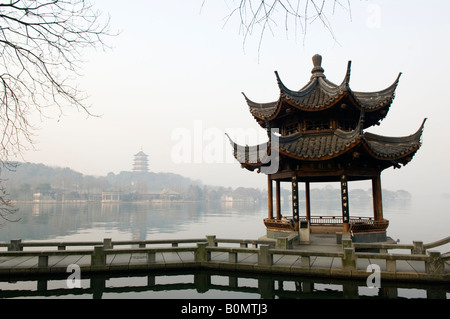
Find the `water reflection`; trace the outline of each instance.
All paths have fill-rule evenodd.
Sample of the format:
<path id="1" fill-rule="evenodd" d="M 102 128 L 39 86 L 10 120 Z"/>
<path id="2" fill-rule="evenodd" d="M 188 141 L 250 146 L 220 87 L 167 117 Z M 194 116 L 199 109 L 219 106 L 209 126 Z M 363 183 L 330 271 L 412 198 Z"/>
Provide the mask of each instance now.
<path id="1" fill-rule="evenodd" d="M 259 230 L 258 236 L 265 232 L 262 221 L 267 214 L 267 208 L 264 204 L 249 202 L 192 202 L 142 203 L 107 203 L 94 202 L 74 204 L 65 203 L 53 204 L 17 204 L 18 211 L 16 216 L 20 221 L 6 224 L 0 233 L 0 241 L 8 241 L 12 239 L 35 240 L 45 240 L 71 236 L 75 238 L 87 231 L 93 233 L 97 232 L 130 234 L 133 240 L 147 240 L 149 234 L 164 233 L 176 233 L 186 229 L 193 225 L 208 223 L 214 218 L 221 218 L 223 227 L 225 222 L 231 229 L 239 223 L 250 223 Z M 331 200 L 312 202 L 312 208 L 313 215 L 332 216 L 340 216 L 340 203 Z M 352 203 L 352 215 L 359 216 L 372 216 L 372 211 L 371 203 L 366 201 Z M 385 204 L 385 210 L 388 216 L 390 211 L 397 213 L 408 212 L 411 205 L 409 200 Z M 282 214 L 291 215 L 290 201 L 284 201 L 282 208 Z M 304 211 L 304 202 L 300 202 L 300 210 Z M 198 234 L 193 237 L 203 236 L 205 234 Z"/>
<path id="2" fill-rule="evenodd" d="M 17 204 L 19 210 L 16 217 L 20 218 L 19 222 L 6 223 L 0 230 L 0 241 L 8 243 L 11 239 L 34 240 L 68 240 L 72 241 L 87 240 L 102 240 L 107 237 L 116 240 L 149 240 L 157 238 L 196 238 L 208 235 L 215 235 L 225 238 L 258 238 L 266 233 L 263 220 L 267 215 L 267 203 L 237 202 L 208 202 L 160 203 L 156 204 L 146 203 L 114 203 L 104 204 L 99 203 L 59 204 Z M 390 221 L 388 236 L 403 243 L 411 243 L 415 241 L 432 242 L 448 236 L 448 219 L 447 208 L 450 202 L 447 198 L 414 198 L 410 200 L 385 201 L 384 206 L 384 217 Z M 331 216 L 340 216 L 340 202 L 332 200 L 316 201 L 311 202 L 312 215 Z M 354 201 L 350 202 L 351 216 L 373 216 L 372 201 Z M 281 212 L 287 215 L 291 214 L 290 201 L 284 201 Z M 304 215 L 304 202 L 300 202 L 300 213 Z"/>
<path id="3" fill-rule="evenodd" d="M 117 240 L 116 236 L 123 235 L 132 240 L 146 240 L 150 234 L 173 234 L 189 228 L 192 225 L 204 224 L 210 219 L 217 217 L 228 219 L 228 223 L 232 224 L 234 219 L 242 219 L 242 217 L 255 216 L 254 223 L 262 224 L 261 208 L 258 204 L 242 202 L 233 203 L 211 202 L 185 202 L 181 203 L 173 202 L 171 203 L 107 203 L 53 204 L 17 204 L 18 211 L 16 217 L 20 218 L 20 222 L 8 223 L 0 233 L 0 241 L 8 241 L 12 239 L 33 240 L 42 240 L 60 238 L 70 238 L 74 240 L 86 239 L 90 240 L 103 238 L 102 236 L 112 237 Z M 85 238 L 90 234 L 96 238 Z M 202 236 L 206 234 L 198 234 L 193 237 Z"/>
<path id="4" fill-rule="evenodd" d="M 368 288 L 365 282 L 355 282 L 339 280 L 326 280 L 315 278 L 284 276 L 269 276 L 229 272 L 197 271 L 174 272 L 165 270 L 164 272 L 138 273 L 131 276 L 94 276 L 82 278 L 80 288 L 69 288 L 65 277 L 16 278 L 14 282 L 1 282 L 0 298 L 34 298 L 38 297 L 106 299 L 110 298 L 187 299 L 207 298 L 212 299 L 348 299 L 390 299 L 405 298 L 448 299 L 450 291 L 450 286 L 403 284 L 384 282 L 381 288 Z"/>
<path id="5" fill-rule="evenodd" d="M 264 204 L 243 202 L 209 202 L 203 203 L 176 203 L 142 204 L 134 203 L 108 204 L 94 203 L 66 204 L 18 204 L 20 222 L 7 224 L 0 230 L 0 242 L 8 242 L 12 239 L 63 241 L 102 240 L 107 237 L 116 240 L 147 240 L 163 238 L 202 238 L 206 235 L 216 235 L 220 238 L 242 238 L 255 239 L 266 233 L 262 220 L 268 213 Z M 5 298 L 52 297 L 81 298 L 266 298 L 450 298 L 448 287 L 436 285 L 428 286 L 383 282 L 380 289 L 366 287 L 364 282 L 358 283 L 320 280 L 316 278 L 292 278 L 265 276 L 258 277 L 241 274 L 222 274 L 204 272 L 168 273 L 134 274 L 130 277 L 82 277 L 82 288 L 67 289 L 66 278 L 16 278 L 14 283 L 0 279 L 0 297 Z M 447 209 L 450 202 L 448 198 L 414 198 L 409 201 L 385 202 L 383 215 L 390 220 L 389 235 L 395 239 L 400 238 L 403 243 L 410 243 L 414 240 L 421 240 L 427 243 L 448 236 L 448 218 Z M 324 201 L 311 203 L 313 214 L 339 216 L 339 202 Z M 371 201 L 350 202 L 352 215 L 370 216 L 372 212 Z M 290 206 L 287 200 L 282 207 L 282 212 L 290 212 Z M 450 247 L 443 247 L 443 252 L 448 252 Z"/>

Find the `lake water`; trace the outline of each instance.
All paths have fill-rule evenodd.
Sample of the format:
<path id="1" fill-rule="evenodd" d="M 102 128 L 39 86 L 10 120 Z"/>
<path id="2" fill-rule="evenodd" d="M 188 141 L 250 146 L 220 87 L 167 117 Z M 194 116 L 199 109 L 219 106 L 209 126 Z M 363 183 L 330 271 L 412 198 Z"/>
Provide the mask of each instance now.
<path id="1" fill-rule="evenodd" d="M 262 220 L 267 214 L 267 206 L 250 203 L 222 203 L 172 203 L 144 204 L 132 203 L 110 204 L 93 203 L 85 204 L 18 204 L 19 211 L 15 214 L 21 221 L 5 224 L 0 230 L 0 242 L 9 242 L 12 238 L 24 241 L 88 241 L 110 238 L 115 241 L 193 238 L 202 238 L 207 235 L 215 235 L 220 238 L 256 239 L 266 233 Z M 429 286 L 394 286 L 386 284 L 382 289 L 369 289 L 362 283 L 311 280 L 307 278 L 277 278 L 270 276 L 257 276 L 243 275 L 236 278 L 236 274 L 212 273 L 207 272 L 189 273 L 168 273 L 136 274 L 131 277 L 83 278 L 84 287 L 102 287 L 96 291 L 88 288 L 68 291 L 65 278 L 52 278 L 44 285 L 46 289 L 40 290 L 38 281 L 25 279 L 12 283 L 0 281 L 0 297 L 9 298 L 47 297 L 52 298 L 195 298 L 346 298 L 350 297 L 379 298 L 397 297 L 404 298 L 429 298 L 435 296 L 450 298 L 449 293 Z M 406 201 L 395 201 L 384 203 L 384 217 L 390 221 L 388 236 L 403 243 L 412 243 L 415 239 L 426 243 L 441 239 L 450 235 L 449 197 L 438 197 L 432 198 L 416 198 Z M 312 215 L 340 215 L 338 202 L 312 202 Z M 350 207 L 352 216 L 372 216 L 371 203 L 351 203 Z M 440 252 L 450 251 L 450 246 L 439 247 Z M 290 206 L 283 206 L 282 211 L 290 211 Z"/>

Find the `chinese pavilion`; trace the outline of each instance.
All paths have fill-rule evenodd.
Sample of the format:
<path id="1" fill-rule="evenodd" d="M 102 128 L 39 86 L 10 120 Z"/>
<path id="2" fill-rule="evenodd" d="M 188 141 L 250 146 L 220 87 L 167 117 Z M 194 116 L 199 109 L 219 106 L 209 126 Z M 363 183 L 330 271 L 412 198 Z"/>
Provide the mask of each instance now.
<path id="1" fill-rule="evenodd" d="M 292 91 L 283 84 L 277 72 L 275 73 L 280 91 L 279 100 L 269 103 L 256 103 L 244 96 L 252 115 L 259 125 L 268 131 L 269 142 L 254 146 L 240 146 L 230 140 L 234 150 L 234 155 L 244 169 L 266 173 L 268 177 L 268 216 L 264 221 L 269 235 L 290 232 L 297 232 L 301 228 L 307 228 L 311 232 L 348 232 L 364 241 L 385 241 L 387 228 L 389 223 L 383 216 L 381 178 L 381 172 L 389 167 L 399 168 L 410 162 L 421 145 L 421 138 L 426 118 L 416 133 L 402 137 L 388 137 L 366 132 L 365 129 L 378 124 L 386 117 L 395 96 L 395 92 L 401 73 L 392 85 L 381 91 L 373 92 L 356 92 L 349 87 L 351 63 L 349 60 L 346 74 L 341 84 L 334 84 L 325 77 L 321 55 L 316 55 L 312 57 L 313 65 L 311 80 L 298 91 Z M 311 182 L 340 182 L 341 188 L 342 216 L 332 217 L 311 217 L 310 186 Z M 372 180 L 373 217 L 358 217 L 350 215 L 348 191 L 348 181 Z M 282 216 L 280 201 L 280 182 L 290 182 L 292 189 L 292 216 Z M 298 183 L 305 183 L 305 215 L 300 217 L 298 190 Z M 273 182 L 275 182 L 275 216 L 273 198 Z"/>
<path id="2" fill-rule="evenodd" d="M 148 172 L 148 155 L 143 152 L 141 148 L 141 151 L 134 155 L 133 170 L 133 172 L 138 173 L 144 173 Z"/>

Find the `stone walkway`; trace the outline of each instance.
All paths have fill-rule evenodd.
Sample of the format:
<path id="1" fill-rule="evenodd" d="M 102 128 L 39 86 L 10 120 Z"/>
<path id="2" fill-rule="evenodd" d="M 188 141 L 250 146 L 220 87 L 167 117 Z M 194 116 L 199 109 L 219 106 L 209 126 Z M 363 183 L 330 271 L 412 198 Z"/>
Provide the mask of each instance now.
<path id="1" fill-rule="evenodd" d="M 94 270 L 112 271 L 143 270 L 151 269 L 200 267 L 200 263 L 196 262 L 194 251 L 180 251 L 178 252 L 155 252 L 154 262 L 148 263 L 146 253 L 132 253 L 108 254 L 106 258 L 106 265 Z M 37 256 L 2 256 L 0 260 L 0 276 L 16 274 L 34 274 L 42 271 Z M 258 267 L 258 253 L 254 251 L 247 253 L 240 252 L 236 263 L 229 263 L 229 254 L 225 252 L 216 252 L 212 251 L 210 261 L 211 267 L 220 267 L 247 270 Z M 91 255 L 59 255 L 48 257 L 48 265 L 45 272 L 66 272 L 67 266 L 75 264 L 83 270 L 92 270 L 91 263 Z M 322 234 L 318 235 L 312 234 L 310 244 L 306 245 L 294 245 L 293 250 L 331 253 L 342 252 L 342 245 L 335 243 L 335 236 Z M 274 254 L 272 268 L 267 271 L 290 272 L 295 273 L 306 269 L 307 260 L 302 256 Z M 309 270 L 338 271 L 342 270 L 342 259 L 337 257 L 310 256 L 309 261 Z M 397 272 L 415 274 L 426 273 L 425 262 L 415 261 L 397 260 L 396 265 Z M 379 266 L 382 271 L 387 271 L 386 260 L 382 259 L 357 257 L 356 270 L 367 271 L 368 266 L 374 264 Z M 445 262 L 445 272 L 450 274 L 450 262 Z M 224 243 L 221 247 L 227 247 Z"/>

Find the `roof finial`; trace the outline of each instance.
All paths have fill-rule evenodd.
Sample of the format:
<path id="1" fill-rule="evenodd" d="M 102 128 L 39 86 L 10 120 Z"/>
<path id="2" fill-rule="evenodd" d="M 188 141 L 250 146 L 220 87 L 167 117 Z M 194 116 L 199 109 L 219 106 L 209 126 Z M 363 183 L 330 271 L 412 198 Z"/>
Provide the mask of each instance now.
<path id="1" fill-rule="evenodd" d="M 312 58 L 313 63 L 314 67 L 311 72 L 312 74 L 312 78 L 319 77 L 325 77 L 323 73 L 324 71 L 324 70 L 321 65 L 322 61 L 322 56 L 318 54 L 315 54 Z"/>

